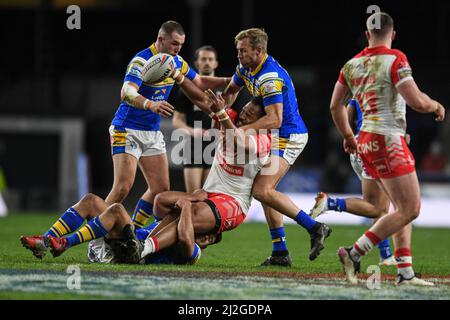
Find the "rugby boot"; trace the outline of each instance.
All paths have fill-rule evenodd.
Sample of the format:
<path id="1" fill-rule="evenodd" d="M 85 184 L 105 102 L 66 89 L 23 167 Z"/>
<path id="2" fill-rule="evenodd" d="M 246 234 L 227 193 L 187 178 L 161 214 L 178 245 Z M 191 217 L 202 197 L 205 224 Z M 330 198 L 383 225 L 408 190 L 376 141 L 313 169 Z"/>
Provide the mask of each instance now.
<path id="1" fill-rule="evenodd" d="M 134 263 L 138 264 L 139 263 L 141 259 L 141 255 L 144 247 L 142 243 L 137 237 L 135 231 L 132 229 L 130 224 L 127 224 L 124 228 L 122 232 L 126 240 L 127 254 L 127 262 L 135 264 Z"/>
<path id="2" fill-rule="evenodd" d="M 412 278 L 408 279 L 406 279 L 403 275 L 399 274 L 398 273 L 396 280 L 395 285 L 400 286 L 434 286 L 434 283 L 425 280 L 420 278 L 420 274 L 415 274 Z"/>
<path id="3" fill-rule="evenodd" d="M 50 251 L 54 257 L 60 256 L 67 248 L 67 239 L 63 237 L 64 238 L 58 238 L 50 236 L 48 236 Z"/>
<path id="4" fill-rule="evenodd" d="M 319 256 L 320 252 L 324 247 L 324 242 L 327 237 L 331 234 L 332 231 L 333 230 L 324 223 L 319 223 L 318 221 L 315 227 L 310 231 L 311 245 L 310 253 L 309 256 L 309 260 L 314 260 Z"/>
<path id="5" fill-rule="evenodd" d="M 22 244 L 25 248 L 30 250 L 36 258 L 41 259 L 43 259 L 49 249 L 48 239 L 44 236 L 22 236 L 21 235 L 20 240 Z"/>
<path id="6" fill-rule="evenodd" d="M 318 192 L 315 199 L 315 203 L 314 207 L 310 210 L 310 212 L 309 216 L 314 219 L 315 219 L 319 216 L 325 213 L 329 210 L 328 207 L 328 195 L 324 192 Z"/>
<path id="7" fill-rule="evenodd" d="M 350 254 L 351 248 L 340 247 L 337 252 L 339 258 L 342 265 L 343 265 L 343 269 L 346 276 L 346 279 L 349 283 L 354 284 L 358 284 L 358 280 L 356 274 L 360 272 L 360 262 L 356 262 L 352 259 Z"/>
<path id="8" fill-rule="evenodd" d="M 262 264 L 261 262 L 261 266 L 276 266 L 291 267 L 292 263 L 292 260 L 289 254 L 285 254 L 287 255 L 274 256 L 274 255 L 269 256 Z"/>
<path id="9" fill-rule="evenodd" d="M 380 258 L 379 265 L 382 266 L 396 266 L 397 264 L 397 263 L 394 256 L 391 256 L 385 259 Z"/>

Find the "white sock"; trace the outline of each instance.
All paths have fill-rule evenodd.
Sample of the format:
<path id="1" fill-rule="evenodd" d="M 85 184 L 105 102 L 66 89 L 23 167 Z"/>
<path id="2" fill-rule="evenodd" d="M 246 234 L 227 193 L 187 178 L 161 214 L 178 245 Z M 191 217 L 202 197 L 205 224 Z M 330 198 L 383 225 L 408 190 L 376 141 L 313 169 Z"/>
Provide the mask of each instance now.
<path id="1" fill-rule="evenodd" d="M 370 252 L 379 241 L 378 237 L 369 231 L 368 231 L 360 237 L 355 243 L 352 248 L 350 252 L 350 255 L 353 260 L 357 262 L 360 260 L 361 256 L 363 256 L 367 253 Z"/>
<path id="2" fill-rule="evenodd" d="M 412 265 L 412 257 L 410 256 L 403 256 L 399 257 L 396 257 L 398 272 L 398 274 L 402 275 L 405 279 L 410 279 L 414 277 L 415 275 Z"/>
<path id="3" fill-rule="evenodd" d="M 143 258 L 149 254 L 153 253 L 157 251 L 157 246 L 155 243 L 155 242 L 152 237 L 148 237 L 144 242 L 144 248 L 141 254 L 141 258 Z"/>

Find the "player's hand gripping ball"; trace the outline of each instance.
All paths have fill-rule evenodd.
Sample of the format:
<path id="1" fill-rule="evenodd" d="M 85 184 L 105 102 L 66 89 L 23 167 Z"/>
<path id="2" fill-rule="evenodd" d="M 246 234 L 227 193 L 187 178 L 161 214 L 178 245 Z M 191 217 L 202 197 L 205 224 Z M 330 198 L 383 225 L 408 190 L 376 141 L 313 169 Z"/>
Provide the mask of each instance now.
<path id="1" fill-rule="evenodd" d="M 173 71 L 176 67 L 174 59 L 170 54 L 162 53 L 158 53 L 150 58 L 144 65 L 142 69 L 142 78 L 144 82 L 149 83 L 157 83 L 165 80 Z"/>

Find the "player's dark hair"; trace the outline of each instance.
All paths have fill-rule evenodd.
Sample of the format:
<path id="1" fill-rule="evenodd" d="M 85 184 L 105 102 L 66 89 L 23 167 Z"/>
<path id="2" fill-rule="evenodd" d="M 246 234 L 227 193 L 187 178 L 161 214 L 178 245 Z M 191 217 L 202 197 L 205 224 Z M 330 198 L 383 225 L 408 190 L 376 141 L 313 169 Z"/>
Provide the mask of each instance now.
<path id="1" fill-rule="evenodd" d="M 162 32 L 165 34 L 170 35 L 174 32 L 175 32 L 181 35 L 185 35 L 184 29 L 183 28 L 181 24 L 175 21 L 170 20 L 165 22 L 161 25 L 160 32 Z"/>
<path id="2" fill-rule="evenodd" d="M 392 17 L 388 14 L 384 12 L 378 12 L 371 15 L 367 20 L 366 25 L 369 32 L 377 38 L 383 38 L 389 34 L 393 30 L 394 26 L 394 22 Z"/>
<path id="3" fill-rule="evenodd" d="M 252 104 L 254 104 L 258 106 L 263 115 L 266 115 L 265 110 L 263 102 L 263 99 L 260 95 L 259 97 L 255 97 L 251 100 Z"/>
<path id="4" fill-rule="evenodd" d="M 215 59 L 218 60 L 218 53 L 216 49 L 213 46 L 209 45 L 205 45 L 199 48 L 195 51 L 195 55 L 194 56 L 196 62 L 198 60 L 200 51 L 209 51 L 214 53 L 215 55 Z"/>
<path id="5" fill-rule="evenodd" d="M 222 233 L 220 233 L 216 235 L 216 239 L 214 243 L 212 244 L 216 244 L 219 243 L 222 239 Z"/>

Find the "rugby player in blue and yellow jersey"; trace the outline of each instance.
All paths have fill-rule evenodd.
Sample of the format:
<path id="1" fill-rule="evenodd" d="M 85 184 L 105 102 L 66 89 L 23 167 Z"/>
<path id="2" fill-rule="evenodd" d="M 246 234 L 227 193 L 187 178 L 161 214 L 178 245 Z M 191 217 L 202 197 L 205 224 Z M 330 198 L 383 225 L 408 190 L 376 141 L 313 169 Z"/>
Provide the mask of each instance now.
<path id="1" fill-rule="evenodd" d="M 110 130 L 114 171 L 114 180 L 112 189 L 106 199 L 107 204 L 122 202 L 128 194 L 134 182 L 138 164 L 148 184 L 148 188 L 137 204 L 133 217 L 133 221 L 137 228 L 143 227 L 152 213 L 153 202 L 155 195 L 169 189 L 169 172 L 164 139 L 160 129 L 160 116 L 169 117 L 173 114 L 174 108 L 167 101 L 175 81 L 170 77 L 159 83 L 145 83 L 142 79 L 142 67 L 150 57 L 160 52 L 169 54 L 173 56 L 176 64 L 175 76 L 182 74 L 192 81 L 196 86 L 203 90 L 210 89 L 224 89 L 230 78 L 223 78 L 204 76 L 199 75 L 178 55 L 185 40 L 185 34 L 182 26 L 174 21 L 166 21 L 160 28 L 156 42 L 136 55 L 128 65 L 121 93 L 121 103 L 112 122 Z"/>
<path id="2" fill-rule="evenodd" d="M 293 219 L 311 234 L 311 243 L 310 260 L 314 260 L 323 248 L 324 239 L 329 236 L 331 231 L 327 225 L 317 222 L 306 213 L 298 208 L 288 196 L 275 190 L 276 186 L 305 147 L 308 139 L 308 131 L 299 113 L 296 95 L 293 83 L 288 73 L 274 58 L 267 54 L 268 35 L 263 29 L 253 28 L 239 32 L 235 39 L 239 63 L 233 78 L 222 95 L 230 106 L 241 88 L 245 86 L 253 96 L 263 98 L 266 115 L 245 128 L 257 130 L 264 129 L 277 129 L 272 131 L 272 146 L 270 162 L 268 170 L 262 170 L 256 178 L 252 192 L 254 197 L 262 203 L 271 234 L 273 246 L 272 254 L 262 265 L 274 265 L 291 266 L 291 259 L 287 249 L 283 224 L 283 217 L 281 213 Z"/>
<path id="3" fill-rule="evenodd" d="M 87 194 L 77 203 L 68 209 L 52 228 L 59 230 L 57 238 L 47 234 L 36 236 L 22 236 L 20 240 L 24 247 L 30 250 L 37 258 L 42 259 L 49 250 L 55 258 L 70 248 L 89 241 L 88 252 L 88 261 L 93 262 L 104 263 L 179 264 L 192 264 L 198 261 L 201 255 L 201 251 L 209 245 L 221 242 L 221 236 L 212 231 L 200 234 L 194 232 L 192 217 L 187 200 L 196 201 L 205 198 L 202 194 L 187 196 L 182 200 L 176 201 L 172 207 L 181 208 L 173 215 L 169 215 L 163 219 L 147 227 L 134 230 L 130 216 L 122 205 L 118 203 L 109 206 L 104 200 L 93 194 Z M 141 254 L 144 247 L 144 241 L 150 237 L 156 246 L 143 260 Z M 67 219 L 68 215 L 72 219 Z M 76 213 L 77 219 L 74 219 Z"/>

